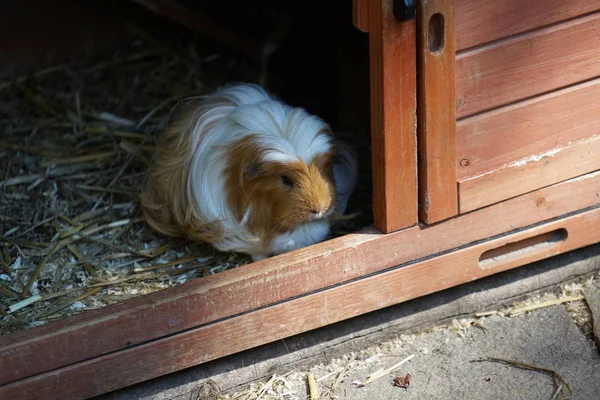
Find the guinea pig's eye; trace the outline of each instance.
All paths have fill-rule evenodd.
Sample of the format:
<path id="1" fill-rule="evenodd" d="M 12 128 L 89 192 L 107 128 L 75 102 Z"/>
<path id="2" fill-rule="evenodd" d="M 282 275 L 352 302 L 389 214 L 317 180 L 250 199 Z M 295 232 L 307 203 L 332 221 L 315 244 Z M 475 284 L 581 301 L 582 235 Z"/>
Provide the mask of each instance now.
<path id="1" fill-rule="evenodd" d="M 282 183 L 283 185 L 288 188 L 292 188 L 294 185 L 294 183 L 290 177 L 284 175 L 281 177 Z"/>

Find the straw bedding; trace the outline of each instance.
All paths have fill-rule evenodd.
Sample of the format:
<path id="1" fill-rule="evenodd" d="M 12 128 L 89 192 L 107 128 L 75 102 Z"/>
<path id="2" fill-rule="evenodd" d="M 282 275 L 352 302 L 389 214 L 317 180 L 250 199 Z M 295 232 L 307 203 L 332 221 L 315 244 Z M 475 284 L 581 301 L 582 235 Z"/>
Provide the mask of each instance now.
<path id="1" fill-rule="evenodd" d="M 239 58 L 222 54 L 205 44 L 194 41 L 165 44 L 137 29 L 138 39 L 104 60 L 82 60 L 58 66 L 0 84 L 0 265 L 0 334 L 4 335 L 140 295 L 183 283 L 189 280 L 238 267 L 251 261 L 244 255 L 219 253 L 208 245 L 162 237 L 149 230 L 138 210 L 138 195 L 144 183 L 147 169 L 157 148 L 157 135 L 163 127 L 170 110 L 180 99 L 213 90 L 221 84 L 232 81 L 260 81 L 259 69 Z M 336 235 L 355 230 L 367 223 L 359 218 L 338 228 Z M 350 204 L 359 204 L 370 214 L 370 201 L 368 188 Z"/>

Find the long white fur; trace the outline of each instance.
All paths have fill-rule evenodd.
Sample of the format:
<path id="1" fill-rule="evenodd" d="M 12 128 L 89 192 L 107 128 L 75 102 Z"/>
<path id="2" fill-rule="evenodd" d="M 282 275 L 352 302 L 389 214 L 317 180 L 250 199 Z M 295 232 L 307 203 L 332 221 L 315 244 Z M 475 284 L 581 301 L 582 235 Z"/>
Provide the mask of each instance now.
<path id="1" fill-rule="evenodd" d="M 299 160 L 309 164 L 316 155 L 328 152 L 332 147 L 329 136 L 319 134 L 328 127 L 322 120 L 301 109 L 289 107 L 273 98 L 257 85 L 249 84 L 236 84 L 222 89 L 206 97 L 205 101 L 216 104 L 209 111 L 200 116 L 193 129 L 193 143 L 194 153 L 191 159 L 191 173 L 189 185 L 189 195 L 193 196 L 198 212 L 202 219 L 208 221 L 219 220 L 225 234 L 224 238 L 214 246 L 222 251 L 235 251 L 250 254 L 254 260 L 265 258 L 272 254 L 278 254 L 319 242 L 325 239 L 329 233 L 329 224 L 324 221 L 313 221 L 303 224 L 292 231 L 276 237 L 268 249 L 264 249 L 259 239 L 248 230 L 245 225 L 250 210 L 246 210 L 244 218 L 239 223 L 227 206 L 224 173 L 226 160 L 225 145 L 239 140 L 250 134 L 257 135 L 261 146 L 269 150 L 265 156 L 266 160 L 287 162 Z M 344 184 L 342 179 L 353 178 L 334 170 L 334 174 L 341 179 L 343 207 L 347 201 L 348 181 Z M 353 190 L 354 182 L 350 179 L 351 185 Z"/>

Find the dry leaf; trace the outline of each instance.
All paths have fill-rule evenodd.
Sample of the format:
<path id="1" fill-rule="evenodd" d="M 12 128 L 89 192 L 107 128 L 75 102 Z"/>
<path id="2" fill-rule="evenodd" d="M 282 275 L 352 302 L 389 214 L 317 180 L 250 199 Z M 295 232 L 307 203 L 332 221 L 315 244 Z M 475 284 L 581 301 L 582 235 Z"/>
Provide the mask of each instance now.
<path id="1" fill-rule="evenodd" d="M 409 387 L 411 378 L 412 377 L 410 373 L 409 373 L 404 377 L 398 377 L 394 378 L 393 382 L 394 386 L 395 386 L 406 389 Z"/>

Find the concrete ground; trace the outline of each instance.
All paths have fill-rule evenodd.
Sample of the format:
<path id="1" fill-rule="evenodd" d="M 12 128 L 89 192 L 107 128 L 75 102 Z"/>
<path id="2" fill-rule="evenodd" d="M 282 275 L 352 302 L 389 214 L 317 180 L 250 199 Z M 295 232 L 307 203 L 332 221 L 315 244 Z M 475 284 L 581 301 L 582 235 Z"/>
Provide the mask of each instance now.
<path id="1" fill-rule="evenodd" d="M 485 320 L 486 331 L 472 327 L 463 331 L 438 332 L 424 335 L 407 344 L 398 347 L 351 372 L 333 393 L 341 399 L 373 400 L 390 399 L 509 399 L 545 400 L 551 398 L 557 389 L 551 376 L 538 372 L 492 362 L 472 362 L 477 359 L 495 357 L 539 366 L 555 371 L 563 377 L 574 393 L 573 399 L 600 399 L 600 357 L 597 351 L 577 327 L 562 305 L 553 308 L 540 310 L 525 316 L 510 318 L 494 316 Z M 381 367 L 388 367 L 413 354 L 414 358 L 395 371 L 364 387 L 358 387 L 351 382 L 364 381 L 371 372 Z M 405 390 L 392 384 L 395 376 L 404 376 L 411 374 L 410 386 Z M 328 383 L 335 378 L 335 374 Z"/>
<path id="2" fill-rule="evenodd" d="M 409 302 L 196 367 L 105 395 L 101 399 L 204 400 L 238 399 L 287 400 L 308 399 L 307 372 L 311 372 L 317 381 L 316 385 L 322 399 L 359 400 L 420 399 L 551 399 L 561 384 L 563 388 L 555 398 L 568 398 L 567 384 L 573 392 L 573 399 L 600 399 L 600 355 L 594 342 L 593 326 L 600 327 L 600 244 Z M 546 369 L 548 373 L 490 361 L 473 362 L 490 356 Z M 358 385 L 379 370 L 385 369 L 408 357 L 412 359 L 363 387 Z M 412 374 L 407 390 L 393 385 L 394 378 Z M 561 376 L 564 381 L 555 382 L 552 371 Z M 533 305 L 541 308 L 528 312 L 520 312 Z"/>

